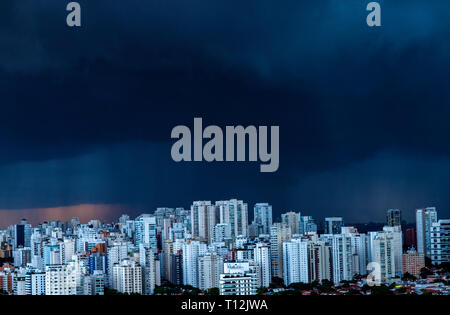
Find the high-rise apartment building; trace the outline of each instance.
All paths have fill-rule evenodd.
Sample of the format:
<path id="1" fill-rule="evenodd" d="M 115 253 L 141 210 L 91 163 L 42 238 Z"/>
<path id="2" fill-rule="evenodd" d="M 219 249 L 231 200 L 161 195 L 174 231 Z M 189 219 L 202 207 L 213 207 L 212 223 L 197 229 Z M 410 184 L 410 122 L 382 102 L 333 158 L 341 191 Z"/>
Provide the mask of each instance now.
<path id="1" fill-rule="evenodd" d="M 375 236 L 372 241 L 372 254 L 373 262 L 378 263 L 380 267 L 381 282 L 384 283 L 389 280 L 396 276 L 396 269 L 394 253 L 395 251 L 395 241 L 393 233 L 387 232 L 377 232 Z"/>
<path id="2" fill-rule="evenodd" d="M 307 283 L 309 282 L 308 253 L 308 241 L 299 239 L 295 239 L 283 243 L 283 262 L 284 282 L 286 286 L 292 283 L 296 283 L 300 282 Z"/>
<path id="3" fill-rule="evenodd" d="M 259 234 L 268 234 L 270 233 L 270 229 L 272 225 L 272 206 L 267 203 L 257 203 L 254 207 L 254 222 L 259 228 L 260 226 Z"/>
<path id="4" fill-rule="evenodd" d="M 198 241 L 189 241 L 184 244 L 182 252 L 183 256 L 183 284 L 190 285 L 194 287 L 199 288 L 200 284 L 200 280 L 199 269 L 198 264 L 200 256 L 204 256 L 207 252 L 207 246 L 205 243 Z"/>
<path id="5" fill-rule="evenodd" d="M 224 263 L 222 257 L 216 253 L 207 253 L 203 256 L 199 257 L 199 288 L 202 290 L 207 290 L 211 288 L 219 288 L 220 284 L 220 276 L 223 272 L 224 268 Z"/>
<path id="6" fill-rule="evenodd" d="M 316 224 L 314 219 L 310 216 L 302 216 L 301 215 L 300 220 L 298 223 L 298 231 L 297 229 L 298 234 L 302 234 L 301 235 L 309 233 L 317 233 L 317 224 Z"/>
<path id="7" fill-rule="evenodd" d="M 226 240 L 230 240 L 232 239 L 231 234 L 231 228 L 230 224 L 224 223 L 222 224 L 216 224 L 213 231 L 213 242 L 225 242 Z"/>
<path id="8" fill-rule="evenodd" d="M 354 259 L 352 244 L 352 239 L 350 236 L 343 234 L 324 234 L 326 235 L 321 235 L 320 239 L 324 241 L 331 246 L 332 250 L 333 272 L 333 283 L 338 284 L 344 280 L 351 280 L 354 275 L 354 269 L 353 265 Z"/>
<path id="9" fill-rule="evenodd" d="M 183 258 L 182 251 L 180 250 L 170 255 L 170 268 L 169 277 L 168 279 L 172 284 L 180 286 L 183 285 Z"/>
<path id="10" fill-rule="evenodd" d="M 431 258 L 433 265 L 439 265 L 443 263 L 450 263 L 450 220 L 446 219 L 447 220 L 440 220 L 432 224 L 430 236 L 431 240 Z"/>
<path id="11" fill-rule="evenodd" d="M 248 205 L 241 200 L 231 199 L 233 200 L 221 201 L 217 201 L 216 206 L 219 212 L 220 223 L 225 223 L 230 224 L 232 237 L 244 236 L 244 237 L 248 236 Z"/>
<path id="12" fill-rule="evenodd" d="M 135 219 L 135 242 L 136 246 L 140 246 L 143 242 L 145 244 L 149 244 L 152 248 L 157 249 L 157 230 L 156 217 L 148 214 L 142 214 Z"/>
<path id="13" fill-rule="evenodd" d="M 114 283 L 115 278 L 113 276 L 113 266 L 121 263 L 121 261 L 128 258 L 128 243 L 124 242 L 115 242 L 110 246 L 108 247 L 107 256 L 107 280 L 106 282 L 108 287 L 113 288 L 117 287 L 117 284 Z"/>
<path id="14" fill-rule="evenodd" d="M 352 274 L 358 274 L 362 275 L 366 274 L 367 270 L 366 270 L 368 262 L 368 256 L 367 239 L 368 241 L 367 235 L 363 233 L 359 233 L 357 229 L 353 227 L 342 227 L 342 234 L 343 234 L 350 238 L 351 245 L 352 251 Z"/>
<path id="15" fill-rule="evenodd" d="M 416 223 L 417 245 L 417 251 L 426 255 L 424 256 L 431 257 L 431 230 L 432 224 L 437 222 L 437 212 L 435 207 L 430 207 L 423 209 L 416 209 Z"/>
<path id="16" fill-rule="evenodd" d="M 394 257 L 395 265 L 395 276 L 401 276 L 402 272 L 402 262 L 403 244 L 401 226 L 385 226 L 384 228 L 383 226 L 383 231 L 391 234 L 393 247 L 392 248 L 392 256 Z"/>
<path id="17" fill-rule="evenodd" d="M 254 249 L 254 258 L 255 264 L 259 266 L 261 270 L 261 283 L 260 283 L 262 287 L 269 287 L 272 280 L 271 269 L 271 258 L 270 245 L 263 243 L 257 243 Z"/>
<path id="18" fill-rule="evenodd" d="M 425 258 L 424 254 L 420 254 L 415 250 L 409 250 L 404 254 L 402 256 L 402 270 L 403 274 L 408 273 L 414 276 L 419 279 L 420 277 L 420 273 L 422 268 L 425 267 Z"/>
<path id="19" fill-rule="evenodd" d="M 283 278 L 283 243 L 290 241 L 292 236 L 291 233 L 291 229 L 284 223 L 274 223 L 271 228 L 270 238 L 271 248 L 270 246 L 271 258 L 271 269 L 272 269 L 271 273 L 273 277 Z"/>
<path id="20" fill-rule="evenodd" d="M 387 226 L 401 226 L 401 211 L 398 209 L 388 209 L 386 213 L 386 220 Z"/>
<path id="21" fill-rule="evenodd" d="M 281 219 L 282 223 L 284 223 L 290 228 L 291 232 L 292 235 L 297 234 L 302 234 L 304 233 L 300 232 L 299 227 L 301 219 L 301 213 L 299 212 L 294 212 L 290 211 L 292 212 L 288 212 L 281 215 Z"/>
<path id="22" fill-rule="evenodd" d="M 324 231 L 325 234 L 339 234 L 341 233 L 341 229 L 344 225 L 344 222 L 342 217 L 327 217 L 329 218 L 325 218 L 325 222 Z"/>
<path id="23" fill-rule="evenodd" d="M 202 239 L 203 241 L 210 242 L 212 241 L 214 232 L 214 228 L 218 221 L 217 208 L 208 201 L 195 201 L 191 207 L 191 231 L 193 236 Z"/>
<path id="24" fill-rule="evenodd" d="M 332 253 L 331 246 L 322 241 L 316 241 L 308 242 L 308 260 L 309 282 L 317 281 L 321 282 L 325 280 L 333 281 L 332 276 Z"/>
<path id="25" fill-rule="evenodd" d="M 254 267 L 248 262 L 237 262 L 233 263 L 224 263 L 224 273 L 220 275 L 220 295 L 256 295 L 258 286 L 258 274 Z"/>
<path id="26" fill-rule="evenodd" d="M 132 294 L 132 293 L 143 294 L 143 279 L 142 270 L 141 266 L 134 261 L 129 259 L 123 259 L 120 263 L 116 264 L 112 267 L 114 282 L 113 280 L 114 285 L 113 289 L 117 290 L 118 292 Z"/>
<path id="27" fill-rule="evenodd" d="M 140 265 L 142 268 L 143 277 L 142 275 L 143 286 L 143 290 L 144 294 L 153 294 L 156 284 L 156 275 L 155 254 L 155 250 L 148 244 L 141 244 L 139 248 Z"/>

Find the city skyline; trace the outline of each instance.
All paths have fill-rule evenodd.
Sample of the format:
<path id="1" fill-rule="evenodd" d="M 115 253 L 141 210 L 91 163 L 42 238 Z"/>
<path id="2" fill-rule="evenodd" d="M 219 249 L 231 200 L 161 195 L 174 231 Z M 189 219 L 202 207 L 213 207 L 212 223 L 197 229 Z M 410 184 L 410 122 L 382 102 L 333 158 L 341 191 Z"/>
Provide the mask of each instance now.
<path id="1" fill-rule="evenodd" d="M 0 216 L 3 220 L 0 224 L 0 229 L 16 223 L 22 219 L 26 219 L 34 224 L 38 224 L 47 221 L 67 221 L 74 217 L 80 218 L 80 221 L 85 223 L 93 219 L 100 219 L 103 223 L 116 222 L 119 217 L 123 214 L 127 214 L 136 217 L 143 213 L 152 213 L 158 208 L 183 208 L 187 209 L 190 207 L 176 206 L 167 206 L 156 207 L 152 209 L 131 209 L 123 205 L 87 204 L 79 205 L 34 209 L 20 209 L 10 210 L 0 209 Z M 403 223 L 410 224 L 415 222 L 416 210 L 425 207 L 418 207 L 410 211 L 403 211 L 400 209 Z M 346 222 L 355 224 L 370 223 L 386 223 L 386 211 L 391 208 L 386 208 L 378 220 L 360 221 L 350 218 Z M 278 214 L 274 214 L 273 221 L 280 221 L 282 214 L 289 211 L 300 212 L 304 215 L 312 216 L 309 211 L 298 209 L 288 209 L 280 211 Z M 343 217 L 338 214 L 333 214 L 321 217 L 315 216 L 315 218 L 324 219 L 328 217 Z M 249 211 L 249 221 L 253 220 L 253 211 Z M 261 202 L 255 202 L 252 206 L 263 203 Z M 273 207 L 270 201 L 269 204 Z"/>
<path id="2" fill-rule="evenodd" d="M 243 200 L 229 199 L 214 201 L 193 201 L 189 209 L 179 208 L 158 208 L 152 213 L 143 213 L 134 218 L 124 213 L 112 224 L 93 219 L 84 225 L 77 216 L 66 221 L 50 221 L 34 226 L 25 219 L 0 231 L 0 295 L 117 295 L 126 294 L 149 295 L 269 295 L 330 295 L 350 295 L 450 294 L 450 283 L 447 279 L 450 266 L 449 243 L 450 219 L 442 219 L 435 207 L 416 209 L 416 234 L 412 228 L 403 229 L 400 209 L 387 209 L 385 224 L 362 230 L 346 222 L 342 217 L 325 217 L 324 231 L 320 230 L 318 219 L 295 212 L 286 212 L 281 215 L 281 221 L 273 220 L 272 206 L 268 203 L 254 204 L 254 220 L 249 220 L 250 207 Z"/>

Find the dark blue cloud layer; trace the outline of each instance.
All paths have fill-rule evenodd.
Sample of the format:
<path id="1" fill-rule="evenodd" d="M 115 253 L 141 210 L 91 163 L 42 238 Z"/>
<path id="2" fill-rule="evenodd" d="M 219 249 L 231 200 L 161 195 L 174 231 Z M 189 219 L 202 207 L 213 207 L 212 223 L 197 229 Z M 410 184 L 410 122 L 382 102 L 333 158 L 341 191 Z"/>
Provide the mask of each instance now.
<path id="1" fill-rule="evenodd" d="M 239 197 L 251 201 L 271 201 L 278 212 L 290 209 L 310 209 L 319 215 L 349 215 L 356 219 L 370 217 L 380 219 L 386 207 L 403 207 L 406 212 L 430 204 L 437 205 L 443 214 L 450 215 L 450 203 L 444 191 L 450 184 L 446 163 L 449 153 L 449 23 L 450 5 L 448 1 L 382 1 L 382 28 L 375 29 L 365 26 L 365 1 L 236 1 L 224 0 L 164 1 L 112 0 L 80 1 L 83 11 L 83 28 L 76 30 L 65 26 L 65 0 L 19 1 L 5 0 L 0 5 L 0 143 L 1 147 L 0 208 L 41 207 L 90 202 L 128 204 L 132 207 L 155 207 L 161 205 L 187 205 L 191 199 Z M 281 136 L 280 169 L 276 174 L 258 174 L 257 165 L 174 164 L 170 159 L 170 131 L 177 124 L 191 124 L 195 116 L 203 117 L 206 124 L 280 125 Z M 391 169 L 401 159 L 404 172 L 395 172 Z M 379 159 L 388 151 L 392 159 Z"/>

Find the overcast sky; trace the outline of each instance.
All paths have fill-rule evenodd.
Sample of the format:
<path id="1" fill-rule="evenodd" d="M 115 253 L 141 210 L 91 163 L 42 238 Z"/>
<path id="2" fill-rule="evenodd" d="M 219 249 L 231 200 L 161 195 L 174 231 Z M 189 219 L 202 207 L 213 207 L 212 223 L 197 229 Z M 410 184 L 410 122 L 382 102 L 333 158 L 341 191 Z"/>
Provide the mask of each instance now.
<path id="1" fill-rule="evenodd" d="M 0 211 L 4 223 L 14 217 L 13 211 L 67 207 L 79 205 L 99 205 L 98 217 L 109 219 L 127 210 L 132 216 L 161 207 L 189 207 L 193 200 L 243 199 L 249 203 L 251 213 L 255 202 L 271 202 L 276 216 L 285 211 L 295 210 L 320 219 L 326 216 L 343 216 L 347 222 L 383 221 L 386 209 L 399 207 L 408 221 L 413 221 L 414 209 L 435 205 L 441 218 L 450 217 L 450 18 L 450 2 L 446 0 L 421 1 L 413 0 L 379 1 L 382 8 L 382 28 L 369 28 L 366 24 L 365 1 L 236 0 L 113 0 L 79 1 L 82 7 L 82 28 L 75 29 L 65 26 L 67 0 L 1 0 L 0 7 Z M 280 125 L 280 167 L 277 173 L 259 173 L 259 163 L 174 163 L 170 154 L 172 128 L 180 124 L 192 126 L 194 117 L 202 117 L 204 125 Z M 111 206 L 109 217 L 103 210 Z M 94 206 L 88 210 L 95 217 Z"/>

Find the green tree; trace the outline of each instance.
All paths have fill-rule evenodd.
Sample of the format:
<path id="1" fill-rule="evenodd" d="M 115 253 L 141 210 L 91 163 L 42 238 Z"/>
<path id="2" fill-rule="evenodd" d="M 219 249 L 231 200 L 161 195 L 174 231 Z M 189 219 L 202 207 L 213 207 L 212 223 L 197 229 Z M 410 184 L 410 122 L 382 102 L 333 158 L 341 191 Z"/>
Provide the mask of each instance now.
<path id="1" fill-rule="evenodd" d="M 257 290 L 257 295 L 263 295 L 263 294 L 268 292 L 268 289 L 265 287 L 259 287 Z"/>
<path id="2" fill-rule="evenodd" d="M 207 294 L 208 295 L 215 295 L 215 296 L 220 294 L 219 288 L 216 287 L 208 289 Z"/>
<path id="3" fill-rule="evenodd" d="M 347 295 L 360 295 L 360 291 L 359 291 L 355 289 L 350 289 L 344 294 Z"/>
<path id="4" fill-rule="evenodd" d="M 433 274 L 433 272 L 427 267 L 423 267 L 420 272 L 420 277 L 423 279 L 427 278 L 428 276 Z"/>
<path id="5" fill-rule="evenodd" d="M 333 292 L 335 291 L 334 286 L 334 284 L 330 281 L 326 279 L 324 280 L 323 280 L 321 284 L 318 288 L 319 292 L 324 293 L 328 293 Z"/>
<path id="6" fill-rule="evenodd" d="M 108 288 L 105 288 L 104 291 L 104 295 L 124 295 L 124 294 L 116 290 Z"/>
<path id="7" fill-rule="evenodd" d="M 402 287 L 398 289 L 397 288 L 396 293 L 401 294 L 402 294 L 406 293 L 407 289 L 404 287 Z"/>
<path id="8" fill-rule="evenodd" d="M 282 278 L 276 277 L 272 277 L 272 281 L 269 286 L 269 288 L 280 288 L 280 287 L 284 288 L 285 286 L 284 287 L 284 282 Z"/>
<path id="9" fill-rule="evenodd" d="M 405 273 L 404 273 L 402 277 L 402 281 L 415 281 L 418 279 L 415 276 L 407 272 Z"/>
<path id="10" fill-rule="evenodd" d="M 382 284 L 378 286 L 373 286 L 371 289 L 372 295 L 393 295 L 393 293 L 386 285 Z"/>

